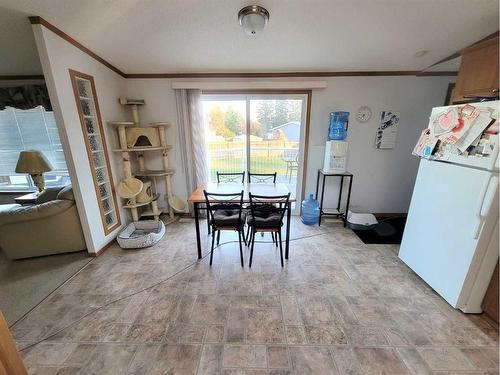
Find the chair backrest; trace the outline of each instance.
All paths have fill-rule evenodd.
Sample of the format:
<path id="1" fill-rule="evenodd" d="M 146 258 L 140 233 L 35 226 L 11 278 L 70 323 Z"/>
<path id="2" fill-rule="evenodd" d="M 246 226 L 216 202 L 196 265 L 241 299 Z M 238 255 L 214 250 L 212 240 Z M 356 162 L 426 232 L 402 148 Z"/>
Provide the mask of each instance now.
<path id="1" fill-rule="evenodd" d="M 249 192 L 249 197 L 251 217 L 254 218 L 257 216 L 262 216 L 258 213 L 268 212 L 269 213 L 279 213 L 281 222 L 283 222 L 283 219 L 288 207 L 290 196 L 290 192 L 286 195 L 272 196 L 255 195 Z"/>
<path id="2" fill-rule="evenodd" d="M 217 182 L 220 183 L 240 183 L 238 182 L 244 183 L 245 172 L 232 172 L 234 173 L 226 172 L 221 172 L 217 171 Z"/>
<path id="3" fill-rule="evenodd" d="M 214 215 L 216 211 L 221 210 L 239 210 L 238 216 L 240 222 L 241 221 L 243 205 L 243 199 L 244 191 L 237 193 L 211 193 L 204 190 L 204 194 L 205 198 L 206 206 L 208 210 L 210 219 L 214 222 Z"/>
<path id="4" fill-rule="evenodd" d="M 277 172 L 265 174 L 266 173 L 254 173 L 248 172 L 248 182 L 251 183 L 276 183 Z"/>

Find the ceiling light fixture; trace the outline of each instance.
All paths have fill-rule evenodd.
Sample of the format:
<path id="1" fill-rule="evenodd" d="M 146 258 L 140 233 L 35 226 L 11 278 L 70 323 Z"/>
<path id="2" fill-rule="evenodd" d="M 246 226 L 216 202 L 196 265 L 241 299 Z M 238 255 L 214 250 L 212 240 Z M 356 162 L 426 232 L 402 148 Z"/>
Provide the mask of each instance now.
<path id="1" fill-rule="evenodd" d="M 248 35 L 254 36 L 259 32 L 263 30 L 269 19 L 269 12 L 264 8 L 257 5 L 253 5 L 242 8 L 238 13 L 238 19 L 240 24 Z"/>

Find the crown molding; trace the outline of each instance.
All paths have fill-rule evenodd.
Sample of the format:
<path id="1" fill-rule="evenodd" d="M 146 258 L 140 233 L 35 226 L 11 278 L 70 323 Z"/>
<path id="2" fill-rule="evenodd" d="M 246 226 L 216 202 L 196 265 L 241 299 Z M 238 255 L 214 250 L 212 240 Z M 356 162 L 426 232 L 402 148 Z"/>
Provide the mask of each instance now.
<path id="1" fill-rule="evenodd" d="M 132 74 L 126 74 L 126 78 L 133 79 L 144 79 L 161 78 L 165 79 L 200 78 L 293 78 L 336 77 L 348 77 L 371 76 L 456 76 L 458 72 L 452 72 L 448 71 L 438 72 L 406 71 L 323 71 L 319 72 L 313 71 L 300 71 L 298 72 L 272 72 L 260 73 L 256 72 L 224 73 L 154 73 Z"/>
<path id="2" fill-rule="evenodd" d="M 83 45 L 60 29 L 41 17 L 37 16 L 33 16 L 28 18 L 33 25 L 38 24 L 45 27 L 80 50 L 101 63 L 124 78 L 129 79 L 156 79 L 160 78 L 165 79 L 202 78 L 291 78 L 332 77 L 351 77 L 376 76 L 456 76 L 458 72 L 452 72 L 448 71 L 444 72 L 404 71 L 309 71 L 287 72 L 220 72 L 216 73 L 212 72 L 188 73 L 125 73 Z"/>
<path id="3" fill-rule="evenodd" d="M 63 39 L 91 57 L 98 61 L 113 71 L 126 79 L 126 74 L 104 59 L 92 51 L 58 28 L 41 17 L 37 16 L 29 17 L 29 22 L 33 25 L 37 24 L 42 25 Z"/>

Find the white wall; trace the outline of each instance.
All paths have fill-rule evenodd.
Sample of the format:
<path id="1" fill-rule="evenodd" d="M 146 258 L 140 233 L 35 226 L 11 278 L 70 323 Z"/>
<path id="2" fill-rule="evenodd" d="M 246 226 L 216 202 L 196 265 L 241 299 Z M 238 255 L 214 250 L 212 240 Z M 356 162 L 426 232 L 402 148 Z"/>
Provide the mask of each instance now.
<path id="1" fill-rule="evenodd" d="M 41 25 L 33 25 L 35 39 L 52 105 L 54 110 L 67 163 L 74 189 L 78 209 L 89 253 L 94 253 L 100 250 L 112 239 L 116 236 L 118 229 L 107 235 L 104 232 L 95 190 L 79 117 L 68 69 L 72 69 L 90 75 L 94 77 L 98 100 L 107 142 L 112 172 L 116 184 L 121 177 L 121 170 L 117 155 L 111 151 L 117 144 L 117 136 L 114 129 L 107 125 L 107 121 L 123 119 L 125 115 L 124 110 L 118 102 L 118 97 L 125 92 L 125 79 L 112 71 Z M 127 220 L 122 210 L 121 214 L 122 223 Z"/>
<path id="2" fill-rule="evenodd" d="M 327 89 L 313 90 L 309 144 L 308 167 L 306 173 L 306 192 L 314 192 L 317 171 L 322 165 L 325 142 L 327 138 L 328 120 L 330 111 L 344 110 L 351 112 L 351 117 L 348 140 L 350 146 L 348 162 L 348 168 L 355 176 L 351 201 L 351 208 L 356 211 L 384 213 L 407 212 L 419 161 L 410 154 L 420 132 L 426 126 L 431 107 L 443 104 L 447 86 L 454 79 L 449 77 L 405 77 L 343 77 L 327 78 Z M 174 146 L 170 154 L 170 163 L 176 170 L 173 180 L 173 193 L 185 200 L 190 193 L 186 187 L 185 172 L 181 162 L 175 97 L 171 79 L 125 79 L 40 25 L 33 25 L 36 42 L 65 150 L 87 243 L 90 252 L 97 252 L 116 235 L 117 230 L 106 236 L 103 231 L 92 178 L 68 70 L 73 69 L 94 76 L 103 124 L 105 129 L 115 186 L 122 177 L 120 156 L 110 151 L 118 145 L 115 129 L 107 125 L 107 121 L 130 119 L 130 114 L 119 105 L 117 98 L 122 95 L 146 100 L 146 106 L 140 109 L 141 122 L 168 121 L 172 125 L 167 131 L 168 143 Z M 401 118 L 397 145 L 394 150 L 375 150 L 374 143 L 379 114 L 381 110 L 399 111 Z M 361 124 L 354 120 L 356 109 L 363 105 L 369 105 L 374 113 L 369 123 Z M 325 200 L 325 207 L 334 205 L 337 194 L 337 183 L 332 181 L 327 186 L 328 195 Z M 161 168 L 160 155 L 146 157 L 149 168 Z M 129 221 L 127 214 L 121 211 L 122 223 Z M 163 182 L 159 180 L 159 191 L 163 190 Z"/>
<path id="3" fill-rule="evenodd" d="M 354 178 L 351 201 L 351 209 L 356 212 L 395 213 L 407 212 L 418 167 L 418 159 L 410 154 L 423 128 L 427 126 L 431 108 L 443 105 L 448 83 L 454 81 L 453 77 L 341 77 L 328 79 L 328 87 L 324 90 L 318 90 L 313 93 L 306 192 L 313 192 L 316 184 L 317 169 L 323 167 L 324 145 L 327 139 L 329 112 L 343 110 L 350 112 L 349 133 L 347 140 L 349 141 L 348 170 L 354 174 Z M 392 150 L 378 150 L 374 148 L 375 133 L 378 126 L 379 115 L 381 110 L 400 111 L 400 125 L 396 147 Z M 369 122 L 362 124 L 355 120 L 356 110 L 363 105 L 368 105 L 372 110 L 372 117 Z M 325 202 L 327 206 L 335 205 L 337 194 L 336 187 L 338 183 L 331 182 Z"/>
<path id="4" fill-rule="evenodd" d="M 327 139 L 329 115 L 331 111 L 345 110 L 351 112 L 349 132 L 349 148 L 348 169 L 355 174 L 351 200 L 351 208 L 356 211 L 383 213 L 396 213 L 407 212 L 419 161 L 410 154 L 421 130 L 425 127 L 432 107 L 443 105 L 448 83 L 454 81 L 453 77 L 405 77 L 343 77 L 327 78 L 327 89 L 313 90 L 309 145 L 309 152 L 306 185 L 306 192 L 314 192 L 316 183 L 317 169 L 322 167 L 324 152 L 324 145 Z M 174 193 L 185 199 L 188 194 L 178 144 L 177 119 L 174 92 L 171 87 L 172 79 L 130 79 L 126 81 L 128 97 L 145 99 L 147 104 L 141 111 L 141 119 L 145 121 L 167 120 L 173 125 L 168 131 L 169 143 L 175 147 L 171 152 L 171 164 L 178 169 L 173 178 Z M 378 124 L 378 117 L 381 110 L 399 111 L 401 118 L 397 144 L 395 150 L 375 150 L 374 145 L 375 134 Z M 373 113 L 371 120 L 364 124 L 357 123 L 354 117 L 357 110 L 362 105 L 370 106 Z M 327 186 L 325 201 L 325 207 L 335 205 L 338 182 L 331 181 Z M 160 163 L 159 158 L 153 158 L 152 163 Z"/>
<path id="5" fill-rule="evenodd" d="M 130 98 L 141 99 L 145 100 L 146 105 L 139 109 L 140 120 L 142 124 L 147 124 L 151 122 L 165 121 L 170 123 L 170 127 L 167 130 L 167 143 L 174 147 L 169 153 L 169 165 L 177 170 L 172 178 L 172 185 L 173 193 L 182 199 L 187 201 L 186 175 L 183 167 L 181 163 L 181 155 L 179 145 L 179 138 L 175 94 L 172 88 L 170 79 L 128 79 L 126 83 L 127 87 L 127 96 Z M 162 158 L 160 152 L 145 153 L 146 165 L 148 169 L 162 169 Z M 164 192 L 165 184 L 163 178 L 157 178 L 158 188 L 159 193 Z M 163 193 L 158 202 L 161 208 L 166 206 Z M 131 114 L 127 112 L 127 119 L 132 120 Z"/>

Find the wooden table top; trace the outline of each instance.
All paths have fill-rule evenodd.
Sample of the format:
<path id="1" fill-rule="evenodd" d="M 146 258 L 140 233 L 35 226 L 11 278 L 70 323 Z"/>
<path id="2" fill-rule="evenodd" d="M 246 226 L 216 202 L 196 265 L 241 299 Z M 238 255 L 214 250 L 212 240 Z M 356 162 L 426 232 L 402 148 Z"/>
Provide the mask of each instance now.
<path id="1" fill-rule="evenodd" d="M 278 196 L 288 194 L 290 191 L 286 185 L 281 183 L 243 183 L 245 184 L 237 183 L 210 183 L 205 186 L 200 186 L 189 196 L 188 201 L 190 203 L 201 203 L 205 202 L 205 197 L 203 191 L 204 190 L 210 193 L 239 193 L 243 190 L 244 192 L 243 201 L 248 204 L 249 200 L 249 192 L 256 195 Z M 295 202 L 296 200 L 294 196 L 290 194 L 290 202 Z"/>

